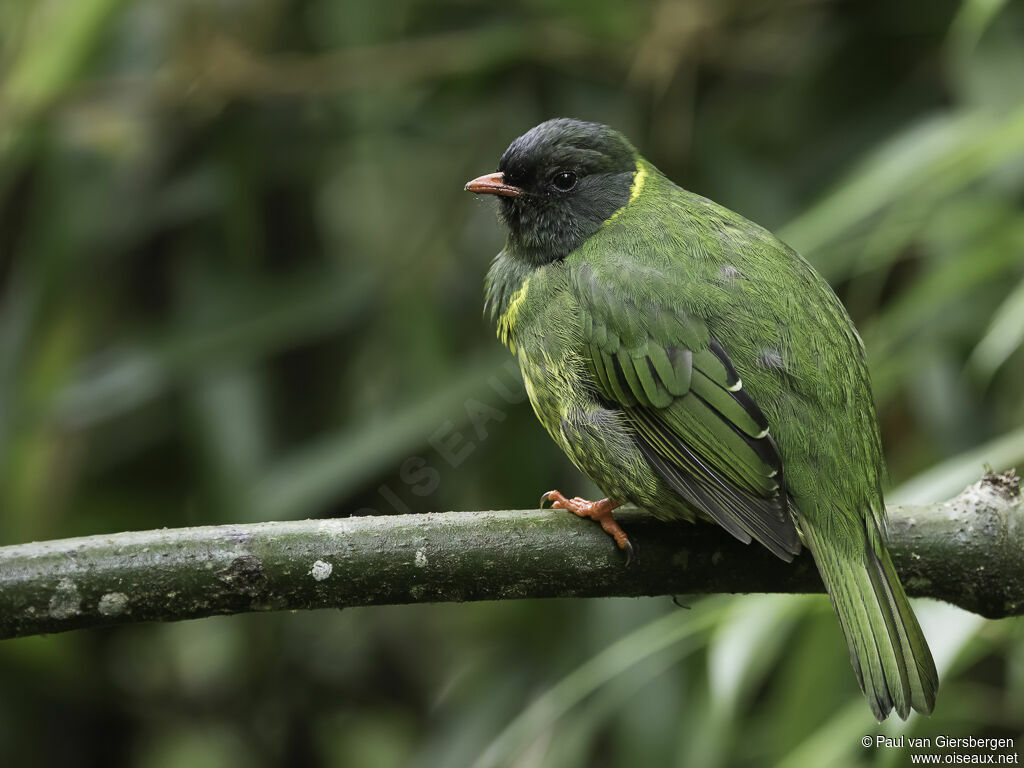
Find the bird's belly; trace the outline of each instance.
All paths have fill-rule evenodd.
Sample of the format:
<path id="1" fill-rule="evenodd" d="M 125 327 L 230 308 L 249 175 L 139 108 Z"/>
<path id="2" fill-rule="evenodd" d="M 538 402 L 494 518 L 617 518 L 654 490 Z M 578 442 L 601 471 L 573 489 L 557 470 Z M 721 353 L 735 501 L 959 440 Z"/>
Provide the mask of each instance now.
<path id="1" fill-rule="evenodd" d="M 591 394 L 594 390 L 582 361 L 570 355 L 557 360 L 543 356 L 534 358 L 519 350 L 519 362 L 529 400 L 541 424 L 578 469 L 593 481 L 606 496 L 644 507 L 658 515 L 670 518 L 692 518 L 691 514 L 676 502 L 675 496 L 651 468 L 637 447 L 621 413 L 600 403 Z"/>
<path id="2" fill-rule="evenodd" d="M 563 357 L 556 360 L 546 354 L 531 357 L 520 347 L 518 359 L 529 401 L 538 419 L 553 439 L 565 449 L 559 427 L 565 413 L 573 407 L 582 383 L 579 372 L 571 369 L 571 361 Z"/>

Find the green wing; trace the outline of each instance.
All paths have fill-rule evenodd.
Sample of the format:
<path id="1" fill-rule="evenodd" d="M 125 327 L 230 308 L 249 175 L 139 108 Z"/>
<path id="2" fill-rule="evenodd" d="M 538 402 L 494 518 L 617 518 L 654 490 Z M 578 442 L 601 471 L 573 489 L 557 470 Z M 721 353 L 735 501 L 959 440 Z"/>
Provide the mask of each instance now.
<path id="1" fill-rule="evenodd" d="M 627 294 L 586 263 L 573 266 L 573 278 L 579 302 L 584 344 L 583 355 L 593 375 L 600 399 L 623 414 L 638 446 L 654 470 L 691 506 L 707 515 L 745 544 L 755 538 L 781 559 L 789 561 L 800 551 L 800 541 L 789 511 L 781 457 L 760 408 L 745 391 L 725 349 L 710 334 L 705 322 L 672 306 L 658 294 L 657 271 L 631 266 L 628 278 L 617 272 L 614 283 L 630 286 Z"/>

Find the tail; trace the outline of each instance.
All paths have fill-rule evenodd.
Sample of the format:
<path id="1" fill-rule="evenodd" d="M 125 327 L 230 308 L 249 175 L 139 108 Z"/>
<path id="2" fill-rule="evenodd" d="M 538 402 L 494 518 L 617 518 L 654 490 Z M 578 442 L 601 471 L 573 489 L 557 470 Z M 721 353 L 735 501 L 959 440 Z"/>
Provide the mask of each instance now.
<path id="1" fill-rule="evenodd" d="M 848 517 L 836 515 L 840 522 L 831 519 L 827 538 L 818 527 L 803 521 L 801 527 L 831 599 L 850 649 L 851 662 L 861 687 L 876 718 L 882 722 L 894 708 L 902 720 L 907 718 L 911 708 L 925 714 L 932 713 L 938 684 L 937 673 L 929 647 L 898 578 L 873 515 L 869 513 L 846 522 Z"/>

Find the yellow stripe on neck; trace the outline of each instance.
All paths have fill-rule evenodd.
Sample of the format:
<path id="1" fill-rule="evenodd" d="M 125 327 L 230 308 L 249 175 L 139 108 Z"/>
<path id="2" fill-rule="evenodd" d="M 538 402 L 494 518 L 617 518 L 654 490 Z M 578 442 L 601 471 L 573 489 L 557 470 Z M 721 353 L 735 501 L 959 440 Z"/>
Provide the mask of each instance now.
<path id="1" fill-rule="evenodd" d="M 531 276 L 527 276 L 520 287 L 512 297 L 506 309 L 497 320 L 497 338 L 515 354 L 515 345 L 512 339 L 512 332 L 514 328 L 520 306 L 525 299 Z"/>
<path id="2" fill-rule="evenodd" d="M 636 172 L 631 186 L 629 202 L 633 202 L 642 192 L 648 173 L 646 166 L 642 160 L 638 159 L 636 165 Z"/>
<path id="3" fill-rule="evenodd" d="M 629 199 L 626 204 L 615 211 L 603 224 L 604 227 L 615 220 L 626 208 L 630 204 L 638 198 L 642 191 L 648 174 L 648 170 L 643 160 L 638 158 L 636 162 L 636 169 L 631 186 Z"/>

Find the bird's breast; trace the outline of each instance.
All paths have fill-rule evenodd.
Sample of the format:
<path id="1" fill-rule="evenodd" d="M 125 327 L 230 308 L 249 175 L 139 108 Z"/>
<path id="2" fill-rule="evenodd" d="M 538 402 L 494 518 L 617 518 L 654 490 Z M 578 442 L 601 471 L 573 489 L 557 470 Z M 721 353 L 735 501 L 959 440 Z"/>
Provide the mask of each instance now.
<path id="1" fill-rule="evenodd" d="M 497 338 L 514 353 L 516 352 L 516 331 L 518 323 L 520 310 L 528 294 L 530 283 L 530 277 L 527 277 L 512 296 L 505 309 L 497 319 Z"/>
<path id="2" fill-rule="evenodd" d="M 594 391 L 588 371 L 579 351 L 582 347 L 582 332 L 575 295 L 567 289 L 567 274 L 563 265 L 551 265 L 534 272 L 514 291 L 498 318 L 498 338 L 514 352 L 522 373 L 526 392 L 538 419 L 557 442 L 562 443 L 559 426 L 565 415 L 585 405 L 586 393 Z"/>

